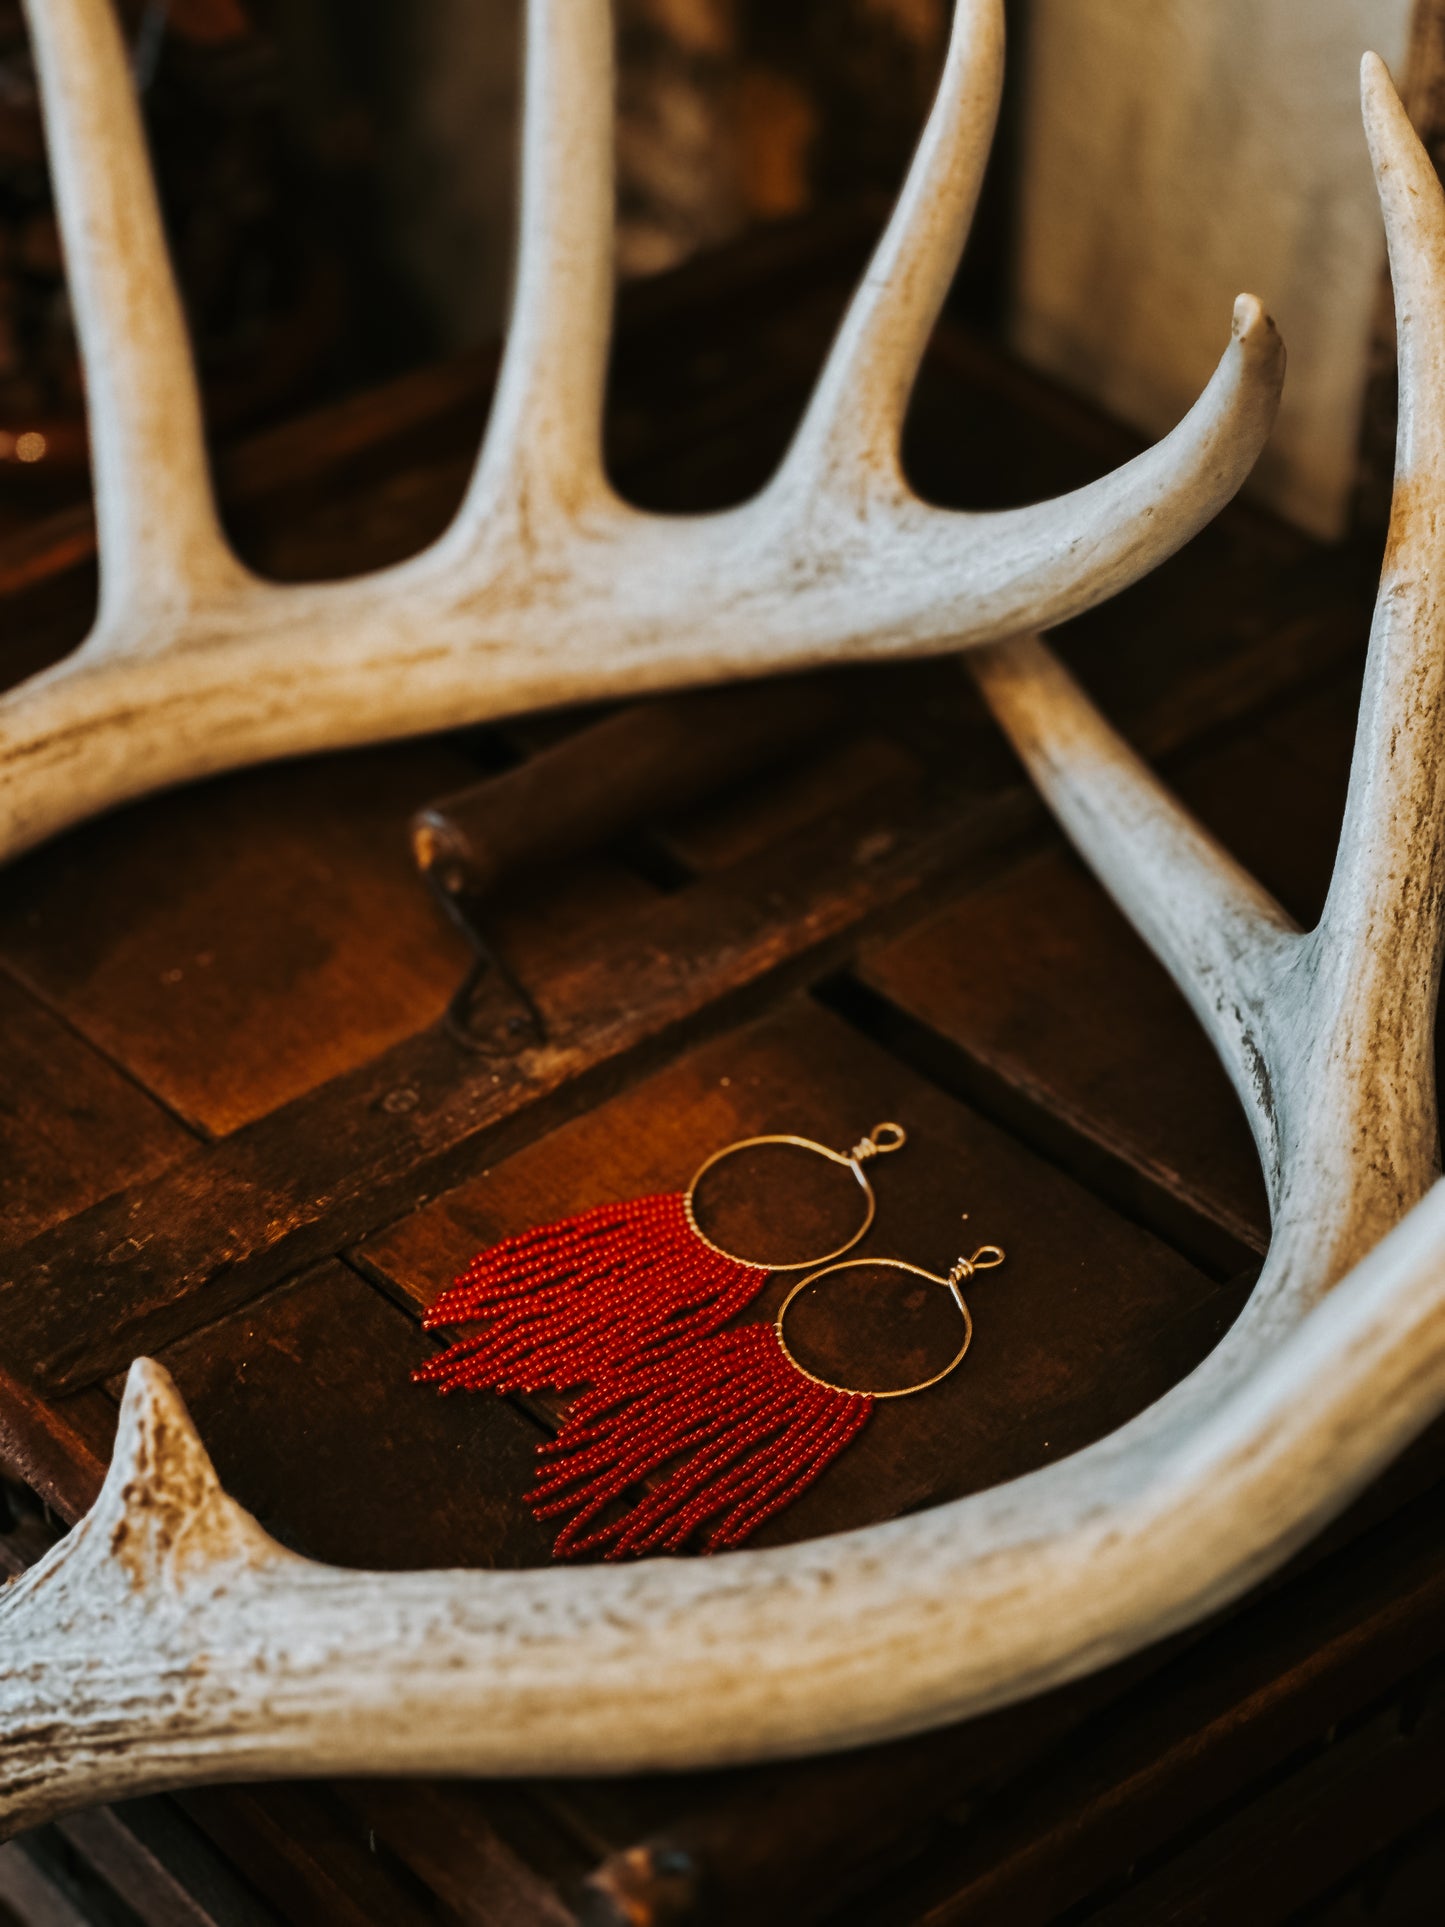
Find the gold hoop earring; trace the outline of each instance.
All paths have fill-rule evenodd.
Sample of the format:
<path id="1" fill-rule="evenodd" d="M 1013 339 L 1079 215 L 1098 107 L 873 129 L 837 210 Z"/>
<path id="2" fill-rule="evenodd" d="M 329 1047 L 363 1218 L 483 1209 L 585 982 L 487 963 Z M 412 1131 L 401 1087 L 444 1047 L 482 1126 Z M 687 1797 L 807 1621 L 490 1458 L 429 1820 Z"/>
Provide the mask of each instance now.
<path id="1" fill-rule="evenodd" d="M 973 1320 L 960 1286 L 979 1271 L 995 1268 L 1005 1261 L 1006 1254 L 1001 1247 L 989 1244 L 978 1247 L 971 1256 L 960 1256 L 947 1274 L 935 1274 L 909 1262 L 895 1259 L 858 1259 L 826 1263 L 793 1286 L 775 1315 L 774 1328 L 779 1346 L 793 1369 L 815 1384 L 846 1396 L 886 1400 L 914 1395 L 942 1382 L 961 1364 L 972 1342 Z M 906 1272 L 943 1287 L 951 1293 L 963 1320 L 963 1340 L 950 1362 L 934 1375 L 905 1387 L 885 1389 L 849 1387 L 811 1371 L 798 1360 L 788 1343 L 784 1327 L 787 1312 L 801 1293 L 839 1271 L 876 1267 Z"/>
<path id="2" fill-rule="evenodd" d="M 554 1547 L 559 1556 L 600 1551 L 611 1557 L 678 1544 L 720 1512 L 707 1544 L 737 1543 L 822 1469 L 867 1414 L 854 1396 L 839 1401 L 818 1382 L 797 1376 L 768 1323 L 729 1328 L 729 1321 L 755 1298 L 772 1271 L 819 1276 L 857 1246 L 875 1221 L 876 1201 L 866 1165 L 904 1147 L 904 1127 L 885 1121 L 844 1152 L 793 1133 L 754 1136 L 723 1147 L 698 1167 L 685 1191 L 609 1204 L 521 1235 L 483 1252 L 427 1313 L 425 1324 L 477 1326 L 413 1375 L 445 1392 L 482 1387 L 502 1392 L 582 1388 L 557 1439 L 539 1449 L 544 1464 L 529 1499 L 538 1517 L 566 1516 Z M 861 1221 L 841 1245 L 822 1254 L 777 1264 L 730 1250 L 701 1229 L 698 1189 L 724 1158 L 773 1145 L 812 1154 L 849 1172 L 863 1193 Z"/>
<path id="3" fill-rule="evenodd" d="M 683 1196 L 683 1212 L 690 1230 L 708 1249 L 724 1259 L 777 1272 L 788 1272 L 826 1266 L 852 1249 L 865 1237 L 876 1216 L 876 1199 L 864 1166 L 868 1160 L 900 1150 L 908 1137 L 903 1127 L 891 1121 L 877 1124 L 847 1153 L 838 1152 L 814 1140 L 790 1134 L 761 1135 L 734 1142 L 715 1152 L 697 1169 Z M 850 1237 L 833 1251 L 797 1262 L 766 1264 L 730 1251 L 709 1237 L 701 1228 L 696 1213 L 696 1191 L 707 1174 L 725 1160 L 750 1148 L 780 1145 L 808 1151 L 852 1172 L 867 1200 L 863 1220 Z"/>

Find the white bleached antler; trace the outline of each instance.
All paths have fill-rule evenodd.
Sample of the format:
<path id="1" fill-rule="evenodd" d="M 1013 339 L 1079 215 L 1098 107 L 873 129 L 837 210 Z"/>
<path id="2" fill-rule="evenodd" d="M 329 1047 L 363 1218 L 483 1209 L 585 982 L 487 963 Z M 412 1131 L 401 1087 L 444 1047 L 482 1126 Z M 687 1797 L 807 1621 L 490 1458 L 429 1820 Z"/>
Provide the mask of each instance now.
<path id="1" fill-rule="evenodd" d="M 355 1574 L 310 1564 L 276 1546 L 222 1492 L 165 1374 L 145 1360 L 133 1367 L 111 1477 L 90 1517 L 0 1601 L 0 1831 L 36 1823 L 71 1807 L 190 1781 L 280 1774 L 600 1772 L 706 1765 L 860 1744 L 996 1707 L 1122 1657 L 1233 1598 L 1290 1554 L 1445 1405 L 1445 1186 L 1438 1185 L 1429 1044 L 1442 923 L 1445 659 L 1432 555 L 1445 497 L 1445 201 L 1383 71 L 1366 69 L 1366 115 L 1390 237 L 1401 323 L 1401 433 L 1396 501 L 1338 865 L 1320 927 L 1304 934 L 1173 802 L 1035 641 L 975 656 L 987 695 L 1071 833 L 1192 997 L 1249 1107 L 1269 1179 L 1276 1231 L 1266 1269 L 1244 1315 L 1204 1365 L 1146 1412 L 1094 1447 L 1001 1487 L 891 1523 L 782 1549 L 585 1570 Z"/>
<path id="2" fill-rule="evenodd" d="M 358 581 L 285 587 L 253 578 L 227 549 L 210 491 L 196 384 L 120 36 L 108 0 L 27 0 L 89 396 L 103 592 L 95 631 L 75 655 L 0 699 L 0 859 L 108 805 L 158 786 L 270 757 L 458 725 L 535 706 L 852 658 L 933 651 L 992 640 L 1077 614 L 1143 574 L 1202 526 L 1243 481 L 1272 423 L 1283 366 L 1278 336 L 1255 302 L 1242 298 L 1220 368 L 1189 417 L 1157 447 L 1103 479 L 1049 504 L 987 515 L 949 513 L 922 505 L 901 480 L 898 442 L 911 384 L 969 226 L 996 113 L 1002 61 L 1002 0 L 959 0 L 941 89 L 897 207 L 849 312 L 789 455 L 765 493 L 734 512 L 674 520 L 632 510 L 610 491 L 601 462 L 601 419 L 611 300 L 612 188 L 611 20 L 607 0 L 529 0 L 521 239 L 514 311 L 487 440 L 456 521 L 428 552 Z"/>

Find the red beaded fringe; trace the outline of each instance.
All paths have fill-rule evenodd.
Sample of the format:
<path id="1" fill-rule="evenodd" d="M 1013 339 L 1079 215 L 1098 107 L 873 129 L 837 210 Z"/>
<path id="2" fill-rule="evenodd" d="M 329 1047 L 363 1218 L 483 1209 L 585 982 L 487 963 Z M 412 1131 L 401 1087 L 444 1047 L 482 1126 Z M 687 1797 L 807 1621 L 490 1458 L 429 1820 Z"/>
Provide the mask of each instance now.
<path id="1" fill-rule="evenodd" d="M 867 1395 L 842 1392 L 810 1381 L 787 1361 L 771 1325 L 755 1324 L 713 1333 L 667 1355 L 652 1354 L 609 1371 L 604 1380 L 576 1400 L 558 1437 L 538 1449 L 544 1464 L 529 1499 L 538 1518 L 567 1516 L 553 1548 L 559 1558 L 600 1552 L 609 1559 L 682 1549 L 696 1534 L 705 1552 L 738 1545 L 812 1484 L 868 1421 L 875 1401 Z"/>
<path id="2" fill-rule="evenodd" d="M 670 1354 L 678 1344 L 716 1330 L 755 1296 L 768 1272 L 715 1252 L 698 1237 L 687 1220 L 683 1195 L 673 1193 L 603 1205 L 569 1219 L 512 1237 L 484 1251 L 428 1310 L 426 1328 L 483 1321 L 482 1328 L 431 1359 L 413 1375 L 445 1392 L 483 1388 L 504 1392 L 596 1386 L 611 1364 Z"/>

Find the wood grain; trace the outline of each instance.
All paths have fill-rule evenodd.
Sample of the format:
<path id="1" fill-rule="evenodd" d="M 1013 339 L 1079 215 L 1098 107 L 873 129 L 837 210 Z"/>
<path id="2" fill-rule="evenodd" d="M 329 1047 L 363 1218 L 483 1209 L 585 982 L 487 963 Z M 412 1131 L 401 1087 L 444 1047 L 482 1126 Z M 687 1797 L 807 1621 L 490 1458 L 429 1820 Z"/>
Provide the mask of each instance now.
<path id="1" fill-rule="evenodd" d="M 418 887 L 406 837 L 407 817 L 421 802 L 475 774 L 471 765 L 441 744 L 368 753 L 334 766 L 312 761 L 221 780 L 193 791 L 182 809 L 145 803 L 77 833 L 53 859 L 19 864 L 0 878 L 0 956 L 80 1030 L 201 1131 L 224 1135 L 411 1036 L 440 1015 L 467 965 L 467 948 Z"/>
<path id="2" fill-rule="evenodd" d="M 489 1813 L 486 1798 L 467 1788 L 400 1782 L 353 1782 L 342 1789 L 342 1802 L 373 1840 L 381 1840 L 434 1893 L 448 1917 L 469 1927 L 570 1927 L 577 1917 L 552 1884 L 533 1871 L 499 1833 Z"/>
<path id="3" fill-rule="evenodd" d="M 408 1376 L 431 1349 L 412 1324 L 345 1266 L 334 1262 L 310 1271 L 245 1309 L 167 1348 L 162 1357 L 207 1432 L 212 1457 L 229 1487 L 275 1538 L 310 1557 L 352 1567 L 397 1570 L 438 1565 L 515 1565 L 540 1563 L 551 1541 L 522 1502 L 540 1433 L 502 1401 L 447 1401 L 424 1396 Z"/>
<path id="4" fill-rule="evenodd" d="M 152 1176 L 194 1141 L 172 1114 L 6 972 L 0 969 L 0 1168 L 5 1172 L 0 1200 L 0 1246 L 13 1246 L 127 1184 Z"/>

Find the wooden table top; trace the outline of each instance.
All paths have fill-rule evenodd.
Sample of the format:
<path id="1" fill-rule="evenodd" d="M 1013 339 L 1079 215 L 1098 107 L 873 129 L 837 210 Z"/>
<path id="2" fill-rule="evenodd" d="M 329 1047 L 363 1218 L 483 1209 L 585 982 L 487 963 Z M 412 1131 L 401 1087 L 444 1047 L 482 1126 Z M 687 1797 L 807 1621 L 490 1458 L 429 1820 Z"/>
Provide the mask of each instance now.
<path id="1" fill-rule="evenodd" d="M 441 1021 L 468 957 L 417 881 L 404 831 L 413 808 L 596 718 L 576 713 L 254 771 L 144 802 L 69 835 L 0 875 L 0 1461 L 12 1482 L 0 1559 L 18 1571 L 91 1502 L 108 1456 L 122 1371 L 143 1350 L 172 1371 L 229 1491 L 283 1542 L 323 1560 L 375 1568 L 543 1563 L 550 1540 L 523 1503 L 534 1449 L 558 1417 L 545 1399 L 433 1398 L 407 1381 L 432 1346 L 418 1315 L 482 1242 L 599 1200 L 682 1184 L 707 1151 L 758 1131 L 798 1131 L 844 1145 L 879 1118 L 904 1119 L 912 1144 L 876 1176 L 885 1207 L 865 1249 L 946 1268 L 968 1228 L 1009 1247 L 1009 1267 L 972 1287 L 976 1337 L 967 1366 L 929 1396 L 883 1405 L 865 1434 L 759 1544 L 880 1521 L 1017 1475 L 1101 1437 L 1191 1370 L 1237 1313 L 1267 1238 L 1262 1190 L 1242 1115 L 1181 998 L 1048 823 L 954 661 L 855 671 L 844 724 L 789 765 L 499 902 L 496 936 L 546 1018 L 546 1047 L 507 1061 L 468 1052 Z M 648 1780 L 218 1788 L 77 1817 L 34 1837 L 25 1860 L 84 1912 L 92 1881 L 148 1922 L 648 1922 L 1404 1921 L 1445 1889 L 1445 1458 L 1433 1433 L 1287 1573 L 1216 1621 L 1093 1680 L 961 1727 L 824 1761 Z M 1321 905 L 1342 804 L 1375 565 L 1369 554 L 1328 553 L 1237 507 L 1156 576 L 1065 634 L 1070 661 L 1208 823 L 1303 920 Z M 859 224 L 841 219 L 756 242 L 625 296 L 608 437 L 619 486 L 642 503 L 684 511 L 736 500 L 764 478 L 786 439 L 862 254 Z M 464 485 L 496 359 L 482 352 L 270 433 L 220 461 L 228 518 L 248 560 L 281 576 L 344 573 L 401 557 L 442 528 Z M 1030 499 L 1087 478 L 1131 451 L 1130 440 L 946 324 L 927 361 L 907 439 L 910 472 L 934 500 L 979 508 Z M 0 674 L 12 681 L 82 634 L 93 589 L 87 514 L 77 509 L 0 545 Z"/>

